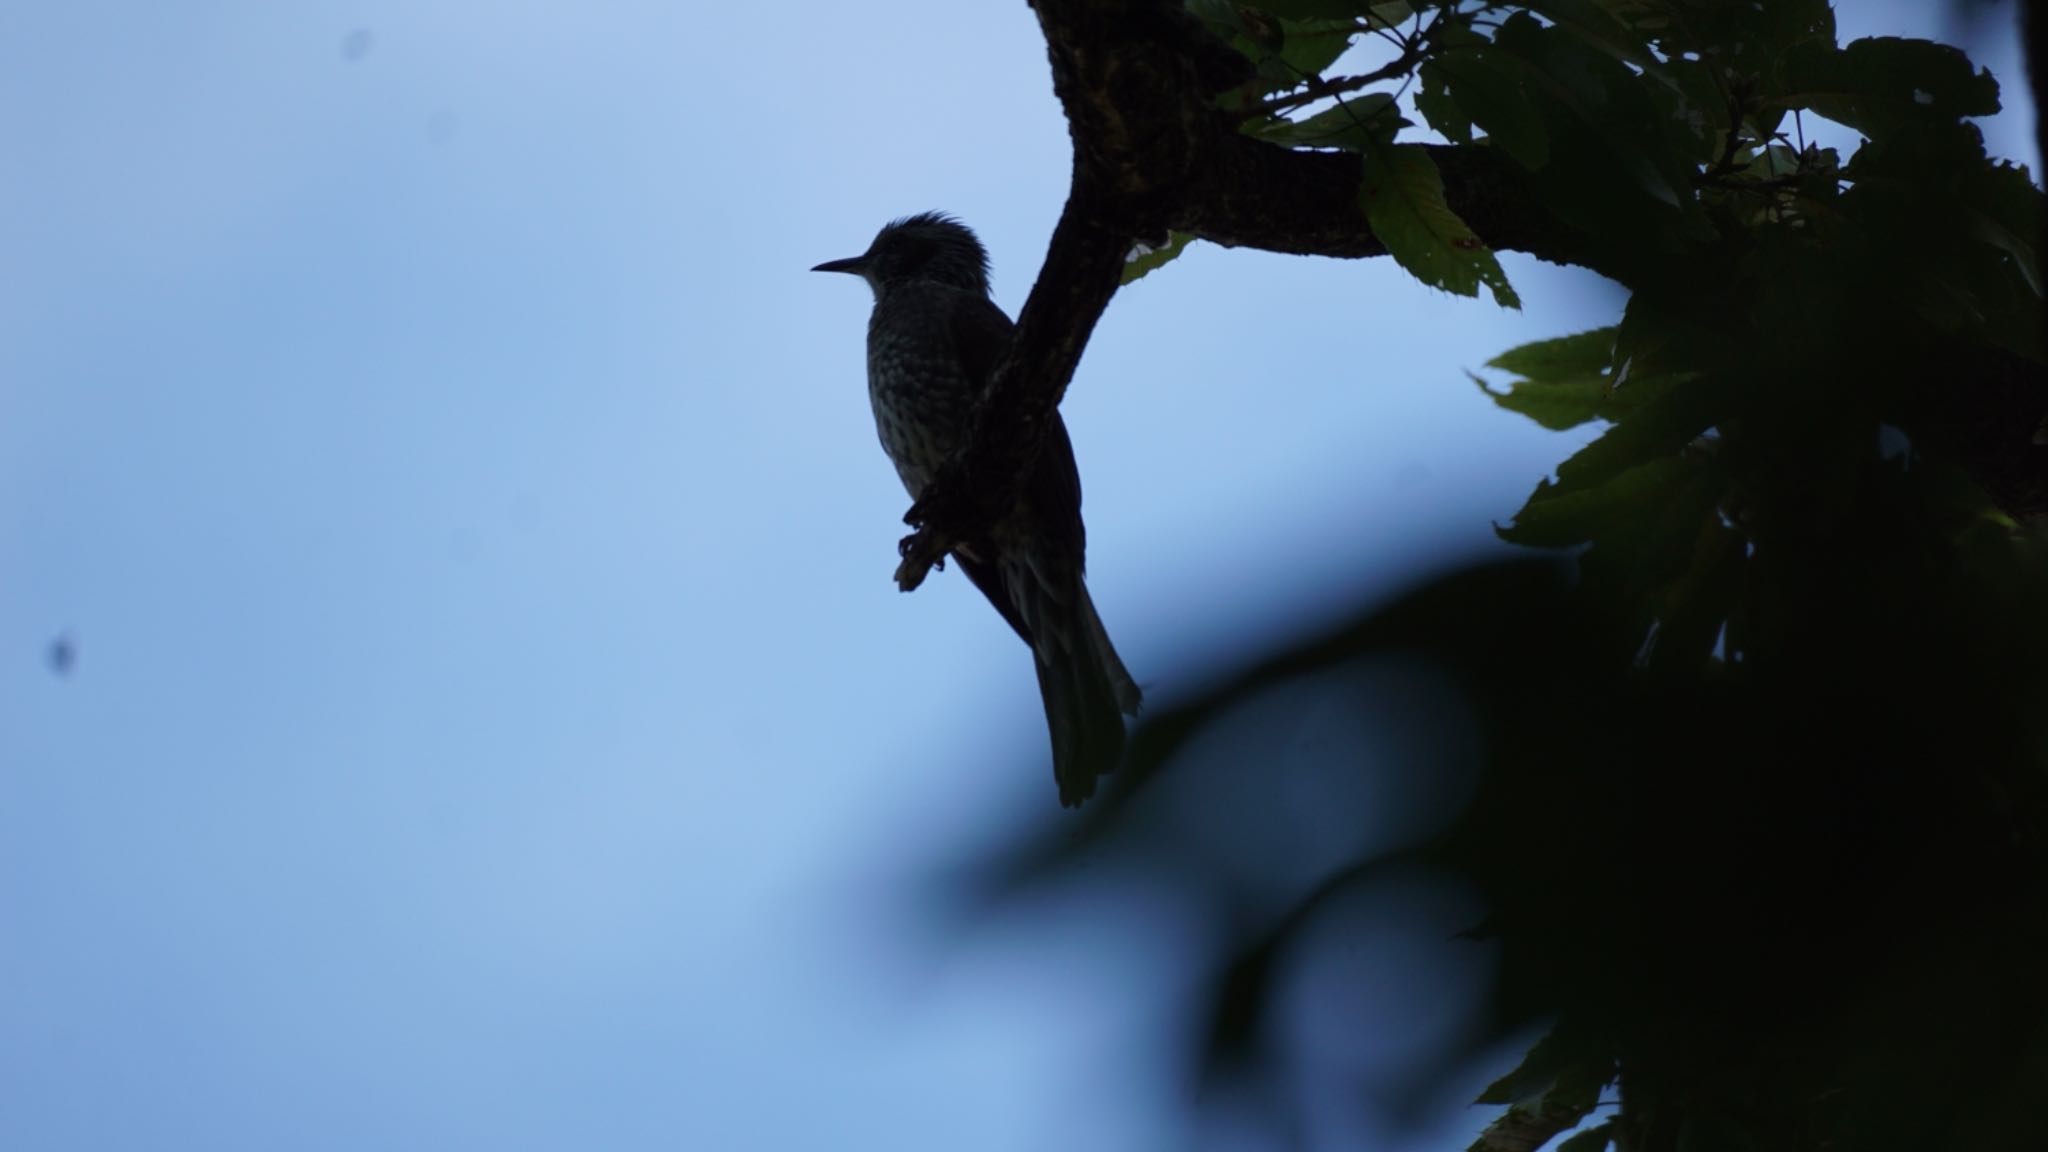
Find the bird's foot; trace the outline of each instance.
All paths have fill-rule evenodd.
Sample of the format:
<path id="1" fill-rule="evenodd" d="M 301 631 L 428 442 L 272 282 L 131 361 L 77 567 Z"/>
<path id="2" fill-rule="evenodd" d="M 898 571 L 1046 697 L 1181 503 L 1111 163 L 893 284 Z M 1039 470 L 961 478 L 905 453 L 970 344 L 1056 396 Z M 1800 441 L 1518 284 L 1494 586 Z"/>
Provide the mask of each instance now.
<path id="1" fill-rule="evenodd" d="M 901 592 L 910 592 L 919 587 L 933 567 L 943 571 L 945 558 L 951 546 L 936 529 L 926 526 L 902 538 L 899 543 L 900 564 L 894 576 Z"/>

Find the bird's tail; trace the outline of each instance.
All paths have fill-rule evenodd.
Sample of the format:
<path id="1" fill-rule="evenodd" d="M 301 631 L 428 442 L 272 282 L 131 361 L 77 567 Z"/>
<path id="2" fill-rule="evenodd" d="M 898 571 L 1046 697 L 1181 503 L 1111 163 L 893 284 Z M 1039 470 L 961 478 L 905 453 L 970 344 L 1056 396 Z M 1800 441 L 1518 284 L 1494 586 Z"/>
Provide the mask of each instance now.
<path id="1" fill-rule="evenodd" d="M 1137 714 L 1142 695 L 1115 650 L 1083 584 L 1078 578 L 1074 579 L 1069 619 L 1037 643 L 1037 671 L 1052 743 L 1055 774 L 1063 806 L 1075 807 L 1094 793 L 1097 777 L 1114 770 L 1123 759 L 1126 737 L 1122 716 Z"/>

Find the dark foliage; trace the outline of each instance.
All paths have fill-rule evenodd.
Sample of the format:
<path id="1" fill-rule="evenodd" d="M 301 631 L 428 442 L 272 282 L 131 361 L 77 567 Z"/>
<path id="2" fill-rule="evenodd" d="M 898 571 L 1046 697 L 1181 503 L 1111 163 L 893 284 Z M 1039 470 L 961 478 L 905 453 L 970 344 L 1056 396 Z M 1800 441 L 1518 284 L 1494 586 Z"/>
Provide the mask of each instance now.
<path id="1" fill-rule="evenodd" d="M 1011 876 L 1045 882 L 1104 843 L 1119 844 L 1242 927 L 1216 972 L 1199 1061 L 1211 1081 L 1270 1078 L 1256 1039 L 1270 1023 L 1273 965 L 1345 891 L 1396 866 L 1451 876 L 1482 893 L 1491 911 L 1478 931 L 1498 949 L 1490 1038 L 1548 1020 L 1549 1035 L 1483 1099 L 1509 1106 L 1480 1146 L 1531 1149 L 1588 1119 L 1604 1089 L 1621 1105 L 1569 1140 L 1569 1149 L 1983 1149 L 2038 1146 L 2048 1088 L 2048 517 L 2048 388 L 2042 381 L 2041 195 L 2025 170 L 1989 159 L 1970 119 L 1998 108 L 1998 84 L 1952 47 L 1890 38 L 1839 45 L 1823 0 L 1530 0 L 1524 3 L 1190 2 L 1187 9 L 1242 62 L 1166 42 L 1120 78 L 1090 68 L 1159 6 L 1039 4 L 1077 143 L 1077 192 L 1096 238 L 1170 235 L 1130 270 L 1157 269 L 1193 237 L 1347 256 L 1387 251 L 1428 285 L 1515 300 L 1485 241 L 1598 267 L 1631 290 L 1617 325 L 1504 353 L 1496 401 L 1556 429 L 1599 420 L 1607 431 L 1542 482 L 1502 535 L 1570 558 L 1449 574 L 1153 716 L 1135 737 L 1136 763 L 1081 831 L 1010 861 Z M 1364 684 L 1349 672 L 1394 657 L 1451 677 L 1482 744 L 1476 789 L 1455 822 L 1398 852 L 1345 861 L 1281 905 L 1259 908 L 1129 815 L 1131 799 L 1174 786 L 1175 757 L 1191 735 L 1276 683 Z M 1056 400 L 1072 364 L 1046 378 L 1017 367 L 993 406 Z M 1171 147 L 1136 153 L 1131 122 L 1101 123 L 1109 107 L 1157 111 Z M 1325 74 L 1361 36 L 1387 40 L 1389 64 L 1357 76 Z M 1804 139 L 1815 117 L 1855 129 L 1862 144 L 1846 158 Z M 1042 308 L 1039 329 L 1083 341 L 1100 307 L 1078 316 Z M 1409 110 L 1454 143 L 1429 149 L 1399 141 Z M 1296 162 L 1306 193 L 1250 186 Z M 1430 773 L 1430 749 L 1407 747 L 1403 769 Z M 1348 180 L 1350 224 L 1323 189 Z M 1218 148 L 1200 180 L 1175 166 Z"/>

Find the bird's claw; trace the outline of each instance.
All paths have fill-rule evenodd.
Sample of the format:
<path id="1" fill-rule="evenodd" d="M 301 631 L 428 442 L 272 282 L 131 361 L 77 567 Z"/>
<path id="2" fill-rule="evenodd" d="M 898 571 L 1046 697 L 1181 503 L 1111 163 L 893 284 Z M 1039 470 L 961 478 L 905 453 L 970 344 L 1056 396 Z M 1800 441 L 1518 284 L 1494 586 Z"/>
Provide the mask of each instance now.
<path id="1" fill-rule="evenodd" d="M 913 552 L 924 547 L 920 542 L 921 531 L 904 537 L 899 540 L 899 560 L 908 560 Z M 930 562 L 931 567 L 944 572 L 946 564 L 946 556 L 942 553 L 934 560 Z"/>
<path id="2" fill-rule="evenodd" d="M 899 554 L 901 561 L 895 575 L 900 591 L 907 592 L 915 590 L 934 567 L 943 571 L 945 557 L 950 548 L 933 529 L 925 528 L 900 539 Z"/>

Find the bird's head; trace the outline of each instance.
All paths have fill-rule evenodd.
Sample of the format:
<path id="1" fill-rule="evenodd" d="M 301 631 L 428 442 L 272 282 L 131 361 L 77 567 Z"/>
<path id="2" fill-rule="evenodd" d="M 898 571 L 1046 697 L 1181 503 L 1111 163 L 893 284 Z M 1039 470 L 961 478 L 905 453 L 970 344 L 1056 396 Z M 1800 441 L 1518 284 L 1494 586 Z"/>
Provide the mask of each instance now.
<path id="1" fill-rule="evenodd" d="M 986 251 L 969 227 L 939 212 L 928 212 L 896 220 L 882 228 L 866 252 L 859 256 L 826 262 L 812 270 L 858 274 L 868 282 L 878 298 L 889 289 L 909 282 L 930 281 L 985 295 L 989 292 L 989 259 Z"/>

